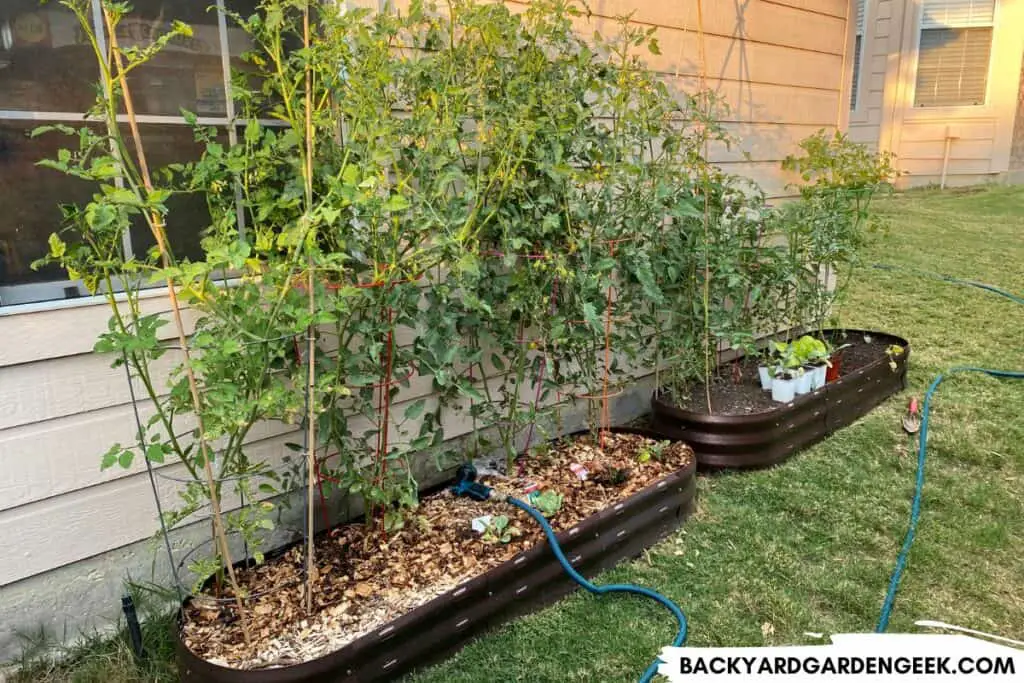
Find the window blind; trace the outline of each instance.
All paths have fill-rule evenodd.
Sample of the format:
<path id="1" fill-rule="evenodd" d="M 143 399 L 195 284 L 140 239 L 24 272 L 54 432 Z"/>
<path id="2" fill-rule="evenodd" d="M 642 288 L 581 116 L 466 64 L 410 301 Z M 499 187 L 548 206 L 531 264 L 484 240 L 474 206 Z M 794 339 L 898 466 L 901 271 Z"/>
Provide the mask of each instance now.
<path id="1" fill-rule="evenodd" d="M 995 0 L 924 0 L 921 29 L 948 28 L 989 27 L 993 26 L 995 7 Z"/>
<path id="2" fill-rule="evenodd" d="M 915 95 L 915 107 L 984 105 L 986 99 L 987 79 L 991 54 L 995 0 L 924 0 L 921 25 Z"/>

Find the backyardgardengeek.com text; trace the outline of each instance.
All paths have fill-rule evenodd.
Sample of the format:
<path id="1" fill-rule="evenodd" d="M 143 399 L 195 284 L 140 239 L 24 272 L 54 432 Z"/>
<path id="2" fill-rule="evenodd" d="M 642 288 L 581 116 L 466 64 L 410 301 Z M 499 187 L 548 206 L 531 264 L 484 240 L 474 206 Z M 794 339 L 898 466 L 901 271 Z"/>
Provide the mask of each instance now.
<path id="1" fill-rule="evenodd" d="M 979 675 L 1013 676 L 1017 674 L 1013 657 L 974 657 L 922 656 L 905 657 L 895 656 L 837 656 L 815 657 L 774 656 L 770 657 L 742 656 L 703 656 L 689 657 L 683 656 L 679 663 L 679 673 L 685 675 L 770 675 L 787 676 L 810 675 L 912 675 L 916 676 Z"/>

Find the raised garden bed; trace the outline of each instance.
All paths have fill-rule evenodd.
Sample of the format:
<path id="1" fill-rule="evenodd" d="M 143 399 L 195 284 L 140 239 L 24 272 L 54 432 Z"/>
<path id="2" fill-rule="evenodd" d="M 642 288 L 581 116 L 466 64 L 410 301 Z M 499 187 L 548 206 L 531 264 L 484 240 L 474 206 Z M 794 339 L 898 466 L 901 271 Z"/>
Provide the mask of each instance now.
<path id="1" fill-rule="evenodd" d="M 402 543 L 400 535 L 363 551 L 354 545 L 361 537 L 363 525 L 349 524 L 317 539 L 321 582 L 318 599 L 336 603 L 318 605 L 321 616 L 347 604 L 341 615 L 361 601 L 364 619 L 346 624 L 344 617 L 317 621 L 316 615 L 293 631 L 292 643 L 265 636 L 246 654 L 223 606 L 204 622 L 202 598 L 185 602 L 177 649 L 181 680 L 198 683 L 332 681 L 383 681 L 450 655 L 482 632 L 551 603 L 576 587 L 555 559 L 537 526 L 523 512 L 496 500 L 479 503 L 443 492 L 425 498 L 420 509 L 425 515 L 440 514 L 451 523 L 439 533 L 423 532 L 430 556 L 412 552 L 423 543 Z M 641 448 L 652 443 L 653 434 L 639 430 L 616 430 L 609 438 L 614 457 L 605 457 L 583 437 L 525 461 L 525 478 L 565 494 L 564 506 L 552 520 L 568 559 L 583 574 L 590 577 L 640 552 L 675 529 L 692 509 L 696 490 L 694 456 L 684 444 L 673 444 L 651 457 L 640 457 Z M 396 618 L 383 619 L 381 576 L 393 579 L 399 569 L 425 563 L 436 564 L 438 575 L 432 585 L 398 588 L 407 611 Z M 282 581 L 281 576 L 301 565 L 301 548 L 286 548 L 255 570 L 239 567 L 241 584 L 255 593 L 261 581 Z M 469 528 L 470 520 L 484 514 L 505 514 L 523 533 L 508 545 L 486 545 Z M 251 600 L 253 614 L 281 615 L 285 609 L 301 610 L 301 580 L 294 585 Z M 317 624 L 328 623 L 353 637 L 333 648 Z M 370 575 L 351 564 L 343 565 L 348 551 L 367 560 Z M 586 461 L 591 472 L 584 482 L 567 465 Z M 488 481 L 504 493 L 519 494 L 512 481 Z M 331 572 L 346 571 L 335 591 L 324 585 Z M 236 655 L 231 662 L 215 656 L 217 652 Z M 299 648 L 320 642 L 303 653 Z"/>
<path id="2" fill-rule="evenodd" d="M 693 395 L 682 398 L 687 407 L 658 392 L 652 398 L 652 431 L 666 438 L 683 440 L 693 448 L 701 465 L 718 468 L 744 468 L 768 466 L 785 460 L 797 452 L 857 420 L 886 399 L 906 387 L 910 347 L 908 341 L 895 335 L 859 330 L 847 330 L 844 339 L 836 329 L 824 332 L 838 342 L 853 344 L 844 351 L 839 377 L 821 388 L 785 404 L 772 403 L 769 392 L 761 390 L 754 362 L 740 359 L 736 372 L 726 372 L 723 379 L 712 386 L 712 407 L 719 406 L 711 415 L 702 401 L 704 387 L 695 388 Z M 891 345 L 901 346 L 904 352 L 890 358 L 885 350 Z"/>

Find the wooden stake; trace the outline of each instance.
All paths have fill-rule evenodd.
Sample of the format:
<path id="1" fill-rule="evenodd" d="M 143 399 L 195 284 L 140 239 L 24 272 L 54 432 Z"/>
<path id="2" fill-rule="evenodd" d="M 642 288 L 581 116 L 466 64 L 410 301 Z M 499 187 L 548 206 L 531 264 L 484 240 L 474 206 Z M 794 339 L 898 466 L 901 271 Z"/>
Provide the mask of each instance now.
<path id="1" fill-rule="evenodd" d="M 704 337 L 703 341 L 705 368 L 705 394 L 708 412 L 712 414 L 713 410 L 710 385 L 711 381 L 711 350 L 709 310 L 710 304 L 710 281 L 711 273 L 708 259 L 709 217 L 710 208 L 709 191 L 706 171 L 704 181 L 704 207 L 703 224 L 704 246 L 704 276 L 703 297 L 704 319 Z M 705 132 L 704 147 L 704 159 L 705 165 L 709 157 L 709 141 L 706 134 L 710 103 L 707 99 L 707 87 L 706 83 L 707 63 L 705 48 L 702 4 L 701 0 L 697 0 L 700 66 L 700 88 L 705 99 L 705 119 L 703 126 Z"/>
<path id="2" fill-rule="evenodd" d="M 235 572 L 226 534 L 212 466 L 210 449 L 206 439 L 202 416 L 202 407 L 197 381 L 191 365 L 191 358 L 180 306 L 172 278 L 168 277 L 166 283 L 170 305 L 179 343 L 185 360 L 185 370 L 191 397 L 196 416 L 200 448 L 203 459 L 203 470 L 210 497 L 214 533 L 226 566 L 238 611 L 244 639 L 247 646 L 252 645 L 248 619 Z M 153 187 L 122 59 L 118 46 L 116 30 L 109 10 L 104 7 L 104 18 L 110 40 L 110 51 L 114 60 L 125 106 L 126 113 L 138 160 L 140 176 L 147 193 L 153 193 Z M 161 217 L 154 210 L 146 214 L 148 223 L 157 245 L 163 267 L 167 268 L 172 265 L 164 226 Z"/>
<path id="3" fill-rule="evenodd" d="M 316 436 L 315 365 L 316 355 L 314 318 L 315 314 L 314 266 L 311 250 L 307 250 L 307 277 L 309 325 L 307 332 L 307 464 L 306 576 L 305 607 L 307 614 L 311 614 L 313 607 L 312 595 L 315 578 L 314 518 L 313 509 L 315 491 L 316 455 Z M 308 2 L 304 8 L 303 21 L 304 41 L 307 57 L 305 68 L 305 157 L 304 174 L 306 209 L 306 215 L 309 219 L 313 201 L 313 157 L 314 147 L 312 117 L 312 74 L 308 59 L 308 52 L 310 45 L 310 24 Z"/>
<path id="4" fill-rule="evenodd" d="M 611 358 L 611 326 L 612 320 L 611 311 L 613 303 L 613 285 L 609 283 L 606 296 L 606 302 L 604 334 L 604 360 L 602 390 L 602 397 L 599 436 L 599 445 L 603 452 L 606 445 L 606 436 L 610 428 L 609 381 Z M 616 242 L 613 238 L 609 244 L 610 257 L 615 258 Z"/>

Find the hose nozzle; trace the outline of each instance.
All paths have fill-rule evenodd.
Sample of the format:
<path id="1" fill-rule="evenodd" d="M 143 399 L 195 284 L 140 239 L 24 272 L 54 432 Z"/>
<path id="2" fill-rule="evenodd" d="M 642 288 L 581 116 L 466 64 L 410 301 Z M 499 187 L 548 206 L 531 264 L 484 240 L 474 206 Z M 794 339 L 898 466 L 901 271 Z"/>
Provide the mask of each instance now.
<path id="1" fill-rule="evenodd" d="M 477 473 L 476 468 L 470 463 L 465 463 L 459 467 L 456 473 L 456 480 L 454 485 L 449 490 L 456 496 L 465 496 L 477 501 L 485 501 L 489 499 L 491 495 L 492 489 L 476 481 Z"/>

